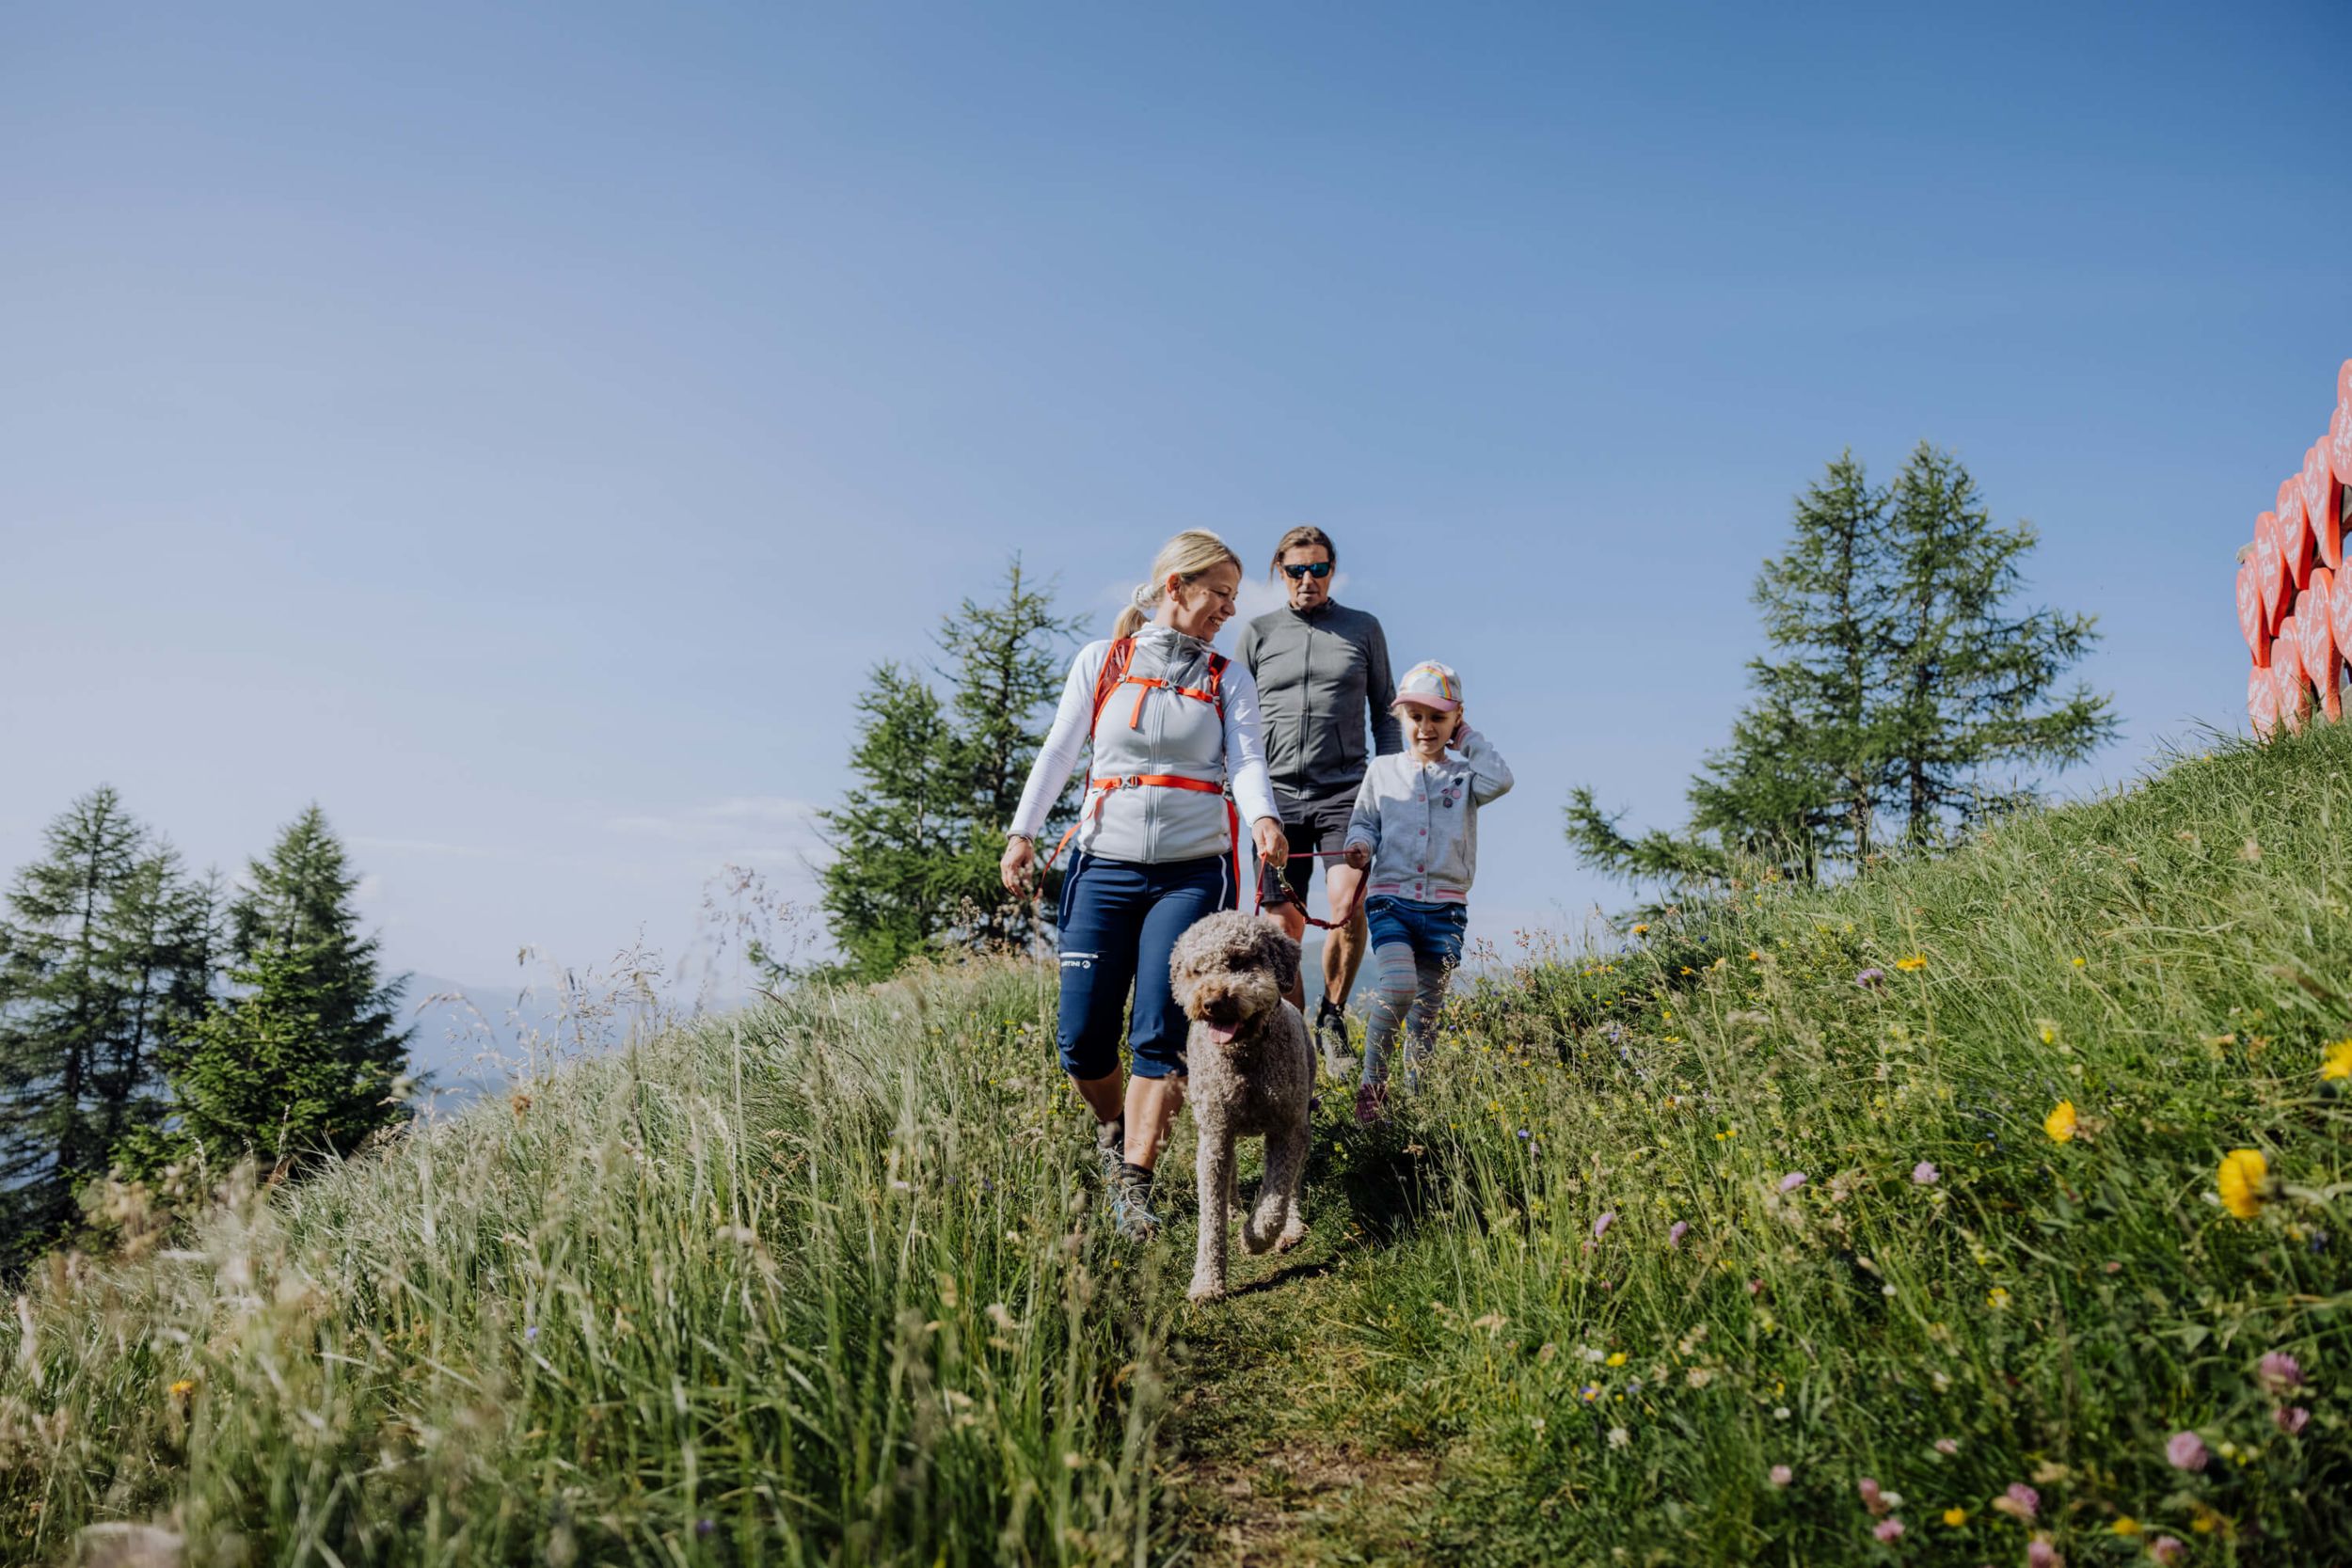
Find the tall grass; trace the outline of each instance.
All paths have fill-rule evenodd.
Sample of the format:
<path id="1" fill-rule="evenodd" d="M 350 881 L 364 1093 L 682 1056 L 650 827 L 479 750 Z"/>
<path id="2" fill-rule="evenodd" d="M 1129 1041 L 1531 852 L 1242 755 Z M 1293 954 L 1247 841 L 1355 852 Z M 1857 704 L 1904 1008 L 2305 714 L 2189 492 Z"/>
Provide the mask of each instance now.
<path id="1" fill-rule="evenodd" d="M 1621 954 L 1526 954 L 1511 973 L 1462 988 L 1438 1059 L 1394 1122 L 1363 1133 L 1323 1111 L 1310 1216 L 1340 1265 L 1183 1316 L 1184 1227 L 1140 1254 L 1100 1237 L 1083 1127 L 1053 1062 L 1041 972 L 976 964 L 860 993 L 818 990 L 567 1071 L 312 1181 L 269 1195 L 240 1186 L 172 1250 L 53 1265 L 0 1333 L 0 1530 L 10 1554 L 56 1560 L 92 1520 L 162 1518 L 199 1562 L 1142 1562 L 1185 1549 L 1157 1519 L 1167 1342 L 1176 1330 L 1267 1357 L 1257 1402 L 1213 1407 L 1228 1465 L 1288 1443 L 1437 1482 L 1323 1510 L 1278 1546 L 1290 1560 L 1617 1563 L 2126 1562 L 2169 1537 L 2188 1562 L 2333 1562 L 2352 1557 L 2349 1105 L 2321 1063 L 2352 1026 L 2352 734 L 2332 727 L 2258 750 L 2220 747 L 2108 801 L 2017 818 L 1953 853 L 1823 891 L 1768 886 L 1659 924 Z M 2243 1217 L 2218 1202 L 2217 1165 L 2236 1148 L 2261 1150 L 2274 1181 Z"/>
<path id="2" fill-rule="evenodd" d="M 1149 1530 L 1145 1484 L 1166 1312 L 1093 1238 L 1086 1178 L 1031 974 L 997 969 L 851 996 L 823 990 L 571 1069 L 274 1198 L 235 1181 L 191 1244 L 123 1262 L 59 1261 L 33 1285 L 0 1382 L 0 1519 L 10 1556 L 56 1559 L 92 1519 L 163 1516 L 199 1562 L 1094 1562 L 1131 1557 Z"/>
<path id="3" fill-rule="evenodd" d="M 1438 1446 L 1458 1460 L 1431 1548 L 1446 1560 L 1719 1562 L 2127 1560 L 2170 1535 L 2186 1561 L 2352 1561 L 2352 1106 L 2322 1074 L 2325 1047 L 2352 1032 L 2352 734 L 2332 727 L 2270 747 L 2191 757 L 2115 800 L 2016 819 L 1942 860 L 1896 866 L 1836 890 L 1760 889 L 1644 931 L 1630 955 L 1528 963 L 1459 999 L 1451 1064 L 1390 1137 L 1422 1148 L 1437 1195 L 1430 1216 L 1372 1276 L 1366 1316 L 1375 1352 L 1354 1399 L 1397 1446 Z M 2278 1186 L 2251 1219 L 2219 1206 L 2217 1167 L 2239 1148 L 2263 1151 Z M 2209 1455 L 2198 1469 L 2167 1459 L 2184 1431 Z"/>

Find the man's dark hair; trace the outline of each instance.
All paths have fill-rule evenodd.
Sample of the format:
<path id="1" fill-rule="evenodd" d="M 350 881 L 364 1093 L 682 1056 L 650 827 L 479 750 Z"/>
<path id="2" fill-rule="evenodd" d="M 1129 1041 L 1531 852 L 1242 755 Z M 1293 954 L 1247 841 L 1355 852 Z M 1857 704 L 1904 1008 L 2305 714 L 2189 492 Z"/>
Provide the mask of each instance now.
<path id="1" fill-rule="evenodd" d="M 1292 529 L 1281 537 L 1275 550 L 1269 569 L 1269 576 L 1279 576 L 1283 556 L 1294 547 L 1319 546 L 1326 551 L 1332 565 L 1336 567 L 1338 558 L 1335 545 L 1324 531 L 1312 525 L 1302 525 Z"/>

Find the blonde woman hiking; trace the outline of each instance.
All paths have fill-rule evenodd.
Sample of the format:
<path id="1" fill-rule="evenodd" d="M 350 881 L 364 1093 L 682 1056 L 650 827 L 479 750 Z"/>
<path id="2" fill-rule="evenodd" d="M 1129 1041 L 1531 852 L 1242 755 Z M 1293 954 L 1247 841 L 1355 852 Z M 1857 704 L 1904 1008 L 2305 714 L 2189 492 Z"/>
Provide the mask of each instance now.
<path id="1" fill-rule="evenodd" d="M 1122 1234 L 1146 1240 L 1160 1227 L 1151 1205 L 1153 1168 L 1184 1094 L 1188 1022 L 1171 996 L 1169 957 L 1177 938 L 1205 914 L 1239 907 L 1238 825 L 1247 818 L 1260 860 L 1279 867 L 1288 849 L 1262 752 L 1257 688 L 1248 672 L 1210 646 L 1234 610 L 1243 564 L 1214 532 L 1187 530 L 1165 544 L 1109 639 L 1087 644 L 1073 660 L 1060 703 L 1016 813 L 999 868 L 1007 889 L 1025 894 L 1038 868 L 1034 839 L 1090 738 L 1093 770 L 1073 834 L 1075 851 L 1061 890 L 1058 1044 L 1062 1064 L 1097 1120 L 1096 1143 Z M 1131 1065 L 1123 1084 L 1118 1048 L 1133 986 L 1132 1022 L 1125 1032 Z"/>

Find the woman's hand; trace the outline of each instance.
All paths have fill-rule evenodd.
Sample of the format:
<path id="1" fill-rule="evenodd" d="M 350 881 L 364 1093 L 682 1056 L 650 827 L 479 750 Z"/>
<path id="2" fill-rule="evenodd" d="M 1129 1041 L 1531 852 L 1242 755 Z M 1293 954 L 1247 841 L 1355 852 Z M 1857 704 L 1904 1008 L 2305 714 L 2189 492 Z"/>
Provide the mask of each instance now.
<path id="1" fill-rule="evenodd" d="M 1289 852 L 1286 836 L 1279 820 L 1270 816 L 1257 818 L 1253 824 L 1253 839 L 1259 860 L 1263 863 L 1279 869 L 1286 863 Z"/>
<path id="2" fill-rule="evenodd" d="M 1028 894 L 1035 860 L 1035 848 L 1031 840 L 1022 835 L 1011 835 L 1009 839 L 1000 862 L 1000 874 L 1005 889 L 1018 896 Z"/>

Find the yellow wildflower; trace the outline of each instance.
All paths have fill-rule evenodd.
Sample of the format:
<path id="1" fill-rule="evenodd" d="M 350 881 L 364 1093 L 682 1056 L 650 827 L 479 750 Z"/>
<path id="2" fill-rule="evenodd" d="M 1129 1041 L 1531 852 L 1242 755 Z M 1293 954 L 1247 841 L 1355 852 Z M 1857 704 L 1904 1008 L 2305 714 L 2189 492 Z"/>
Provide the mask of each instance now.
<path id="1" fill-rule="evenodd" d="M 1630 927 L 1630 934 L 1638 937 L 1645 934 L 1649 928 L 1647 923 L 1637 923 Z"/>
<path id="2" fill-rule="evenodd" d="M 2043 1123 L 2045 1132 L 2053 1141 L 2060 1143 L 2071 1141 L 2075 1135 L 2078 1120 L 2076 1111 L 2070 1100 L 2061 1100 L 2046 1117 Z"/>
<path id="3" fill-rule="evenodd" d="M 2329 1044 L 2324 1048 L 2324 1059 L 2320 1074 L 2324 1082 L 2352 1078 L 2352 1037 Z"/>
<path id="4" fill-rule="evenodd" d="M 2086 967 L 2088 961 L 2085 958 L 2078 956 L 2071 959 L 2073 967 L 2079 969 Z"/>
<path id="5" fill-rule="evenodd" d="M 193 1380 L 183 1379 L 175 1382 L 170 1386 L 169 1394 L 174 1398 L 184 1398 L 193 1393 L 197 1386 Z"/>
<path id="6" fill-rule="evenodd" d="M 1752 961 L 1761 961 L 1762 955 L 1756 950 L 1751 949 L 1747 955 L 1748 959 Z"/>
<path id="7" fill-rule="evenodd" d="M 2137 1537 L 2142 1533 L 2140 1524 L 2133 1517 L 2126 1515 L 2120 1517 L 2113 1521 L 2109 1528 L 2113 1534 L 2120 1537 Z"/>
<path id="8" fill-rule="evenodd" d="M 1988 1306 L 1995 1309 L 2006 1309 L 2010 1300 L 2010 1294 L 2005 1288 L 1994 1286 L 1989 1291 L 1987 1297 Z"/>
<path id="9" fill-rule="evenodd" d="M 1964 1526 L 1969 1516 L 1965 1509 L 1958 1507 L 1953 1507 L 1945 1511 L 1942 1517 L 1947 1526 L 1957 1528 Z"/>
<path id="10" fill-rule="evenodd" d="M 2241 1219 L 2250 1219 L 2259 1214 L 2267 1197 L 2268 1174 L 2266 1159 L 2254 1149 L 2235 1149 L 2226 1155 L 2220 1165 L 2217 1176 L 2217 1188 L 2223 1205 L 2233 1215 Z"/>
<path id="11" fill-rule="evenodd" d="M 1625 1353 L 1619 1352 L 1609 1354 L 1605 1364 L 1612 1368 L 1619 1367 L 1625 1364 L 1628 1358 Z"/>
<path id="12" fill-rule="evenodd" d="M 1928 961 L 1926 956 L 1915 954 L 1896 959 L 1896 967 L 1902 972 L 1914 972 L 1925 968 Z"/>

